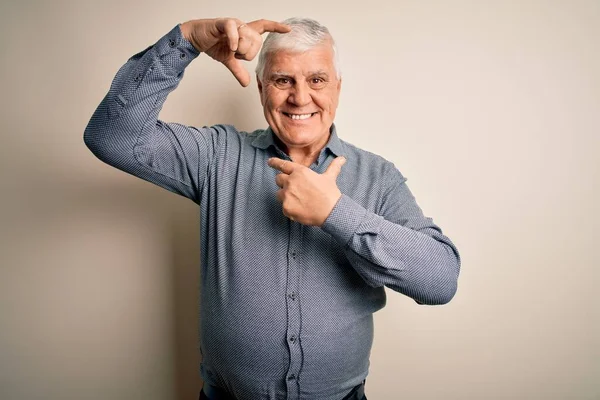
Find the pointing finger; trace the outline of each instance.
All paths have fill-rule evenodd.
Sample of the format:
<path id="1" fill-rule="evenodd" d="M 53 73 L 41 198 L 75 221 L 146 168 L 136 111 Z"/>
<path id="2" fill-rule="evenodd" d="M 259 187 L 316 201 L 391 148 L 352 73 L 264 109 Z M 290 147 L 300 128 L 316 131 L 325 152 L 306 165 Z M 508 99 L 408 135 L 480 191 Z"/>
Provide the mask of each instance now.
<path id="1" fill-rule="evenodd" d="M 328 167 L 324 174 L 328 175 L 335 178 L 338 176 L 341 171 L 342 166 L 346 163 L 346 158 L 341 156 L 339 156 L 334 159 Z"/>
<path id="2" fill-rule="evenodd" d="M 287 33 L 291 31 L 291 27 L 287 25 L 274 21 L 262 19 L 260 20 L 253 21 L 247 24 L 261 34 L 268 32 Z"/>
<path id="3" fill-rule="evenodd" d="M 280 171 L 289 175 L 290 174 L 298 167 L 298 164 L 297 164 L 293 162 L 281 159 L 276 157 L 271 157 L 273 158 L 269 158 L 268 163 L 269 166 Z"/>

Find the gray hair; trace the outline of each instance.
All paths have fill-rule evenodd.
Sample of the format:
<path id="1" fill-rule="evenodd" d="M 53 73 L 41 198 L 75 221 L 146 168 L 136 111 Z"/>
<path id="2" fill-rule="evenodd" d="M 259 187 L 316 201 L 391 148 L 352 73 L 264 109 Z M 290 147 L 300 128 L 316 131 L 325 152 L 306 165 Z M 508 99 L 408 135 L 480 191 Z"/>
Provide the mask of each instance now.
<path id="1" fill-rule="evenodd" d="M 330 42 L 333 53 L 333 62 L 338 80 L 341 76 L 339 56 L 335 43 L 328 29 L 315 20 L 307 18 L 290 18 L 281 22 L 292 27 L 291 32 L 283 34 L 273 32 L 269 33 L 264 41 L 260 52 L 256 69 L 257 76 L 262 80 L 266 63 L 269 55 L 277 51 L 286 50 L 294 52 L 304 52 L 322 44 Z"/>

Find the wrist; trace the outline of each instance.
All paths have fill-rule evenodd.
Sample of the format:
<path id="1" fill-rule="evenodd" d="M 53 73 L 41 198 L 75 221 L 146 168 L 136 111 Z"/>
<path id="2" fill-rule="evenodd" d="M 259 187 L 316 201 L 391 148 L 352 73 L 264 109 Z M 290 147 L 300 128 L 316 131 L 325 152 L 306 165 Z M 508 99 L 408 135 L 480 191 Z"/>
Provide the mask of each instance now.
<path id="1" fill-rule="evenodd" d="M 320 222 L 317 226 L 322 227 L 322 226 L 330 215 L 342 196 L 341 190 L 340 192 L 338 188 L 336 195 L 332 195 L 332 196 L 330 201 L 328 202 L 330 206 L 326 211 L 326 212 Z"/>
<path id="2" fill-rule="evenodd" d="M 180 29 L 183 37 L 187 40 L 191 42 L 191 30 L 192 32 L 191 25 L 192 21 L 186 21 L 188 22 L 180 23 Z"/>
<path id="3" fill-rule="evenodd" d="M 195 27 L 196 20 L 191 20 L 186 22 L 179 24 L 180 30 L 183 38 L 189 42 L 198 52 L 203 52 L 202 48 L 199 45 L 195 40 L 193 34 Z"/>

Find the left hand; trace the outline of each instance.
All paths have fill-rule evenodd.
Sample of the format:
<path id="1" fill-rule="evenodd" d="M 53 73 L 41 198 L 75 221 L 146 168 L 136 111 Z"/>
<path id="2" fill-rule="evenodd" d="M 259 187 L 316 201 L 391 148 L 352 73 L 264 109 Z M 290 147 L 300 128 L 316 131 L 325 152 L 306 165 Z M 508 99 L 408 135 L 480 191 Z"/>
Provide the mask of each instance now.
<path id="1" fill-rule="evenodd" d="M 338 188 L 336 182 L 337 177 L 341 171 L 341 167 L 347 160 L 343 157 L 336 157 L 324 173 L 320 174 L 301 164 L 277 158 L 268 159 L 268 165 L 282 172 L 276 176 L 276 184 L 281 188 L 277 193 L 277 198 L 282 204 L 283 214 L 293 220 L 306 225 L 320 226 L 324 223 L 342 194 Z"/>

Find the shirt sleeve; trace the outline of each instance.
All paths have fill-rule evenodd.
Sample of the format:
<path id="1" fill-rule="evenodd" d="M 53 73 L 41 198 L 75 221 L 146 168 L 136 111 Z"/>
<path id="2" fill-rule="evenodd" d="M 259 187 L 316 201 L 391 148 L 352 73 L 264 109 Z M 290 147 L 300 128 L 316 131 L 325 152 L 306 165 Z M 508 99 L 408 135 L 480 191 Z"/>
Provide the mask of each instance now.
<path id="1" fill-rule="evenodd" d="M 456 292 L 460 265 L 460 254 L 452 242 L 430 218 L 425 217 L 406 184 L 406 178 L 394 167 L 378 213 L 369 211 L 348 196 L 343 194 L 322 226 L 323 230 L 332 235 L 343 248 L 346 256 L 352 266 L 368 284 L 374 287 L 386 286 L 410 297 L 420 304 L 444 304 L 450 301 Z"/>
<path id="2" fill-rule="evenodd" d="M 156 43 L 131 57 L 119 70 L 113 80 L 109 91 L 95 111 L 84 132 L 84 143 L 101 160 L 117 168 L 198 202 L 203 183 L 223 135 L 219 135 L 219 127 L 196 128 L 174 123 L 167 123 L 157 119 L 168 94 L 176 88 L 183 77 L 184 69 L 200 54 L 182 35 L 179 24 Z"/>

